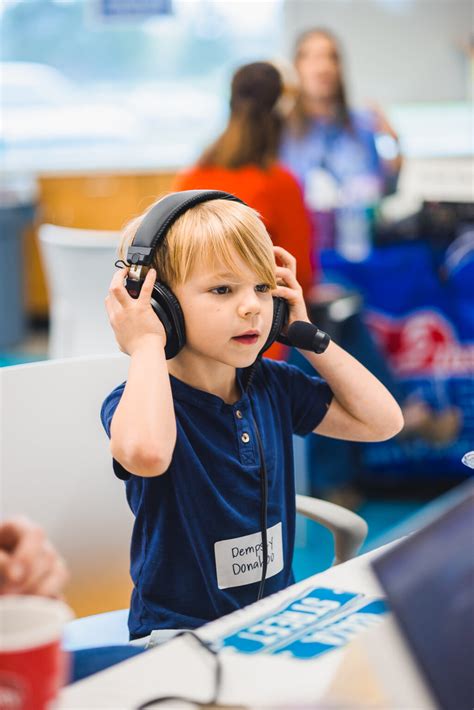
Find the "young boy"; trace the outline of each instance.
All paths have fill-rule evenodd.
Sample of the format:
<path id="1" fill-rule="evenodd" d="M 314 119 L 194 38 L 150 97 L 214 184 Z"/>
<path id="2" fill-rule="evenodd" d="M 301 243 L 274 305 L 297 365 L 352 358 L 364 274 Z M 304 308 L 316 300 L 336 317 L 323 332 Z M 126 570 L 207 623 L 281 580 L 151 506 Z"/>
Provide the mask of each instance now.
<path id="1" fill-rule="evenodd" d="M 385 388 L 353 358 L 331 341 L 324 354 L 302 353 L 324 378 L 312 377 L 285 363 L 263 359 L 257 366 L 249 389 L 243 387 L 243 371 L 254 363 L 267 338 L 272 324 L 274 295 L 288 300 L 290 321 L 309 321 L 296 273 L 296 260 L 284 249 L 273 246 L 262 222 L 253 210 L 238 202 L 216 199 L 191 207 L 172 224 L 163 243 L 154 253 L 153 269 L 148 272 L 138 299 L 133 299 L 125 288 L 123 270 L 114 275 L 105 305 L 120 348 L 130 356 L 129 379 L 110 394 L 102 408 L 102 421 L 110 438 L 116 476 L 126 481 L 127 498 L 136 518 L 131 545 L 131 574 L 134 582 L 129 621 L 131 639 L 147 636 L 152 630 L 194 628 L 257 600 L 262 564 L 261 507 L 261 450 L 268 478 L 267 528 L 268 565 L 265 586 L 265 596 L 291 585 L 295 519 L 295 501 L 292 434 L 306 435 L 313 431 L 321 435 L 360 441 L 379 441 L 395 435 L 403 424 L 399 407 Z M 173 290 L 183 310 L 187 343 L 174 358 L 165 360 L 166 331 L 149 304 L 156 276 Z M 120 254 L 125 255 L 142 218 L 137 219 L 124 234 Z"/>

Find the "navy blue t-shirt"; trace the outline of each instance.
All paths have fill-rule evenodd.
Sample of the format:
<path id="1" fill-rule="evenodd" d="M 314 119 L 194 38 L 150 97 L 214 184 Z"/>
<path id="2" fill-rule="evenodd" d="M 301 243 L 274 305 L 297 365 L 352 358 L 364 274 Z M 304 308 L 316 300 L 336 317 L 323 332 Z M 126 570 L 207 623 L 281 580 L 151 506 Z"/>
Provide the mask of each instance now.
<path id="1" fill-rule="evenodd" d="M 332 399 L 330 387 L 318 377 L 310 377 L 290 364 L 264 359 L 258 367 L 249 391 L 231 406 L 215 395 L 192 387 L 170 375 L 177 425 L 177 439 L 169 469 L 162 475 L 149 478 L 132 475 L 114 460 L 113 465 L 116 475 L 125 481 L 128 502 L 135 516 L 131 547 L 131 575 L 134 583 L 129 620 L 131 638 L 145 636 L 155 629 L 174 628 L 194 628 L 256 601 L 261 575 L 261 501 L 259 449 L 255 431 L 255 421 L 262 441 L 268 480 L 268 565 L 265 596 L 281 590 L 293 583 L 292 565 L 295 523 L 295 496 L 292 434 L 307 435 L 321 422 Z M 109 437 L 112 418 L 125 387 L 124 382 L 105 399 L 101 412 L 102 423 Z"/>

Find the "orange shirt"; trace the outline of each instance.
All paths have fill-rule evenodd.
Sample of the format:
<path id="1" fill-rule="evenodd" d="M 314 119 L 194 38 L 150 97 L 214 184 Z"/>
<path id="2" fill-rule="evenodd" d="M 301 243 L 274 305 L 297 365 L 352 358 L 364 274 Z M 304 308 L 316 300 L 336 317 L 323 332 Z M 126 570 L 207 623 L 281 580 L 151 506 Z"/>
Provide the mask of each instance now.
<path id="1" fill-rule="evenodd" d="M 291 173 L 281 165 L 276 164 L 265 170 L 251 164 L 238 169 L 228 169 L 219 167 L 193 168 L 178 175 L 172 189 L 176 191 L 198 189 L 213 189 L 225 191 L 236 195 L 259 213 L 275 245 L 280 246 L 290 252 L 297 259 L 297 278 L 305 294 L 308 292 L 314 280 L 310 256 L 312 248 L 312 231 L 310 219 L 305 207 L 300 186 Z M 265 354 L 279 360 L 284 356 L 286 348 L 276 342 Z"/>

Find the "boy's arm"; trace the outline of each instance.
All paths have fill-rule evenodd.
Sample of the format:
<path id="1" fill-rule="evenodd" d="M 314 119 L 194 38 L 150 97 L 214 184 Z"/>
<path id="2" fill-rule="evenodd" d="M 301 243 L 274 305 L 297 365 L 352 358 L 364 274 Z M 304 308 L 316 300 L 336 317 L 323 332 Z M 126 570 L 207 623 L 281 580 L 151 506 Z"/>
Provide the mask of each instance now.
<path id="1" fill-rule="evenodd" d="M 325 436 L 357 441 L 379 441 L 387 439 L 398 433 L 403 425 L 403 417 L 399 406 L 387 389 L 359 362 L 332 341 L 324 353 L 318 354 L 301 351 L 304 356 L 327 382 L 334 396 L 326 414 L 314 431 Z M 277 279 L 280 284 L 274 294 L 283 297 L 288 301 L 290 309 L 289 324 L 297 320 L 309 322 L 300 286 L 296 278 L 296 263 L 291 254 L 276 246 L 274 250 L 277 257 L 284 266 L 277 266 L 276 271 Z"/>
<path id="2" fill-rule="evenodd" d="M 163 326 L 149 304 L 156 273 L 152 268 L 148 273 L 138 299 L 133 299 L 127 292 L 123 283 L 125 273 L 121 271 L 114 275 L 106 301 L 107 312 L 121 350 L 130 355 L 131 360 L 127 382 L 123 394 L 112 419 L 110 432 L 111 436 L 110 446 L 113 457 L 128 471 L 136 475 L 147 477 L 158 476 L 165 472 L 170 464 L 176 440 L 176 422 L 170 383 L 165 354 L 166 335 Z"/>
<path id="3" fill-rule="evenodd" d="M 403 418 L 399 405 L 382 383 L 354 358 L 335 343 L 331 341 L 325 352 L 321 354 L 300 351 L 330 386 L 334 396 L 326 414 L 314 432 L 325 436 L 355 441 L 383 441 L 396 435 L 403 426 Z"/>

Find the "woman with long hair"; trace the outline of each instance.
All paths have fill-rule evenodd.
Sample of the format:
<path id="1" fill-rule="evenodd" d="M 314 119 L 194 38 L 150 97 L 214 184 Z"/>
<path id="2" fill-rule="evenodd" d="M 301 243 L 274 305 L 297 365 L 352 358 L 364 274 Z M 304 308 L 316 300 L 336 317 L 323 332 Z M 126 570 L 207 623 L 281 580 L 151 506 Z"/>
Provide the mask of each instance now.
<path id="1" fill-rule="evenodd" d="M 314 27 L 300 35 L 295 44 L 294 65 L 297 76 L 297 86 L 287 87 L 287 91 L 292 93 L 292 107 L 288 114 L 279 155 L 281 160 L 298 178 L 319 229 L 319 245 L 340 248 L 345 244 L 346 255 L 355 253 L 348 240 L 354 236 L 353 230 L 343 230 L 349 225 L 334 215 L 344 199 L 353 200 L 363 214 L 365 207 L 375 203 L 383 196 L 395 191 L 402 160 L 398 146 L 398 137 L 380 110 L 374 107 L 368 111 L 353 111 L 349 105 L 345 86 L 341 48 L 336 37 L 328 30 Z M 355 312 L 338 324 L 337 341 L 381 380 L 401 405 L 405 421 L 404 436 L 420 437 L 432 444 L 445 444 L 455 439 L 459 426 L 458 421 L 449 408 L 439 413 L 434 412 L 425 400 L 417 396 L 406 397 L 394 377 L 383 353 L 379 350 L 359 312 Z M 355 482 L 355 474 L 360 466 L 358 445 L 322 437 L 315 437 L 308 441 L 308 464 L 313 494 L 331 499 L 349 507 L 355 507 L 359 497 Z M 343 293 L 342 286 L 324 283 L 317 286 L 316 300 L 325 300 L 325 295 Z M 305 369 L 305 360 L 292 350 L 292 361 Z"/>
<path id="2" fill-rule="evenodd" d="M 309 174 L 315 169 L 325 169 L 342 188 L 352 181 L 364 181 L 371 184 L 372 190 L 377 190 L 379 197 L 394 192 L 402 162 L 397 134 L 379 108 L 374 106 L 367 111 L 354 111 L 349 107 L 344 77 L 341 46 L 335 36 L 328 29 L 314 28 L 301 33 L 295 44 L 294 63 L 299 82 L 299 90 L 294 107 L 288 119 L 280 154 L 282 161 L 296 174 L 303 185 L 307 182 Z"/>
<path id="3" fill-rule="evenodd" d="M 205 150 L 195 166 L 179 175 L 173 185 L 173 190 L 204 189 L 219 189 L 235 194 L 260 214 L 275 245 L 282 247 L 294 255 L 297 261 L 298 279 L 305 293 L 309 292 L 314 280 L 315 263 L 311 263 L 312 227 L 305 207 L 301 189 L 293 175 L 278 162 L 278 151 L 281 140 L 282 119 L 277 106 L 283 89 L 280 73 L 272 64 L 265 62 L 255 62 L 241 67 L 234 74 L 231 85 L 230 112 L 227 124 L 220 136 Z M 274 357 L 282 357 L 284 353 L 283 346 L 276 344 L 265 354 Z"/>

